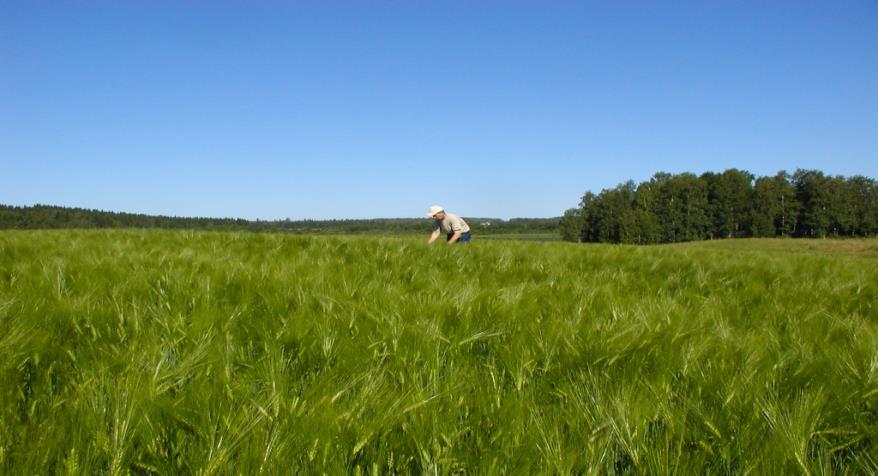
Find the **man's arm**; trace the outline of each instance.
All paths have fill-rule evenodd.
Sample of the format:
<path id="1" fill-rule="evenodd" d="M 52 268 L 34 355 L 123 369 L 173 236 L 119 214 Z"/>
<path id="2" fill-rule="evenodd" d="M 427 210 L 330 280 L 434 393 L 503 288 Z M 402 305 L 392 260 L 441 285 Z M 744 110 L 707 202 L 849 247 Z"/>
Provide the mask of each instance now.
<path id="1" fill-rule="evenodd" d="M 436 228 L 432 233 L 428 241 L 428 244 L 431 244 L 433 242 L 439 237 L 440 233 L 440 229 Z"/>
<path id="2" fill-rule="evenodd" d="M 448 240 L 447 244 L 453 244 L 458 241 L 462 234 L 461 230 L 455 230 L 453 233 L 452 237 Z"/>

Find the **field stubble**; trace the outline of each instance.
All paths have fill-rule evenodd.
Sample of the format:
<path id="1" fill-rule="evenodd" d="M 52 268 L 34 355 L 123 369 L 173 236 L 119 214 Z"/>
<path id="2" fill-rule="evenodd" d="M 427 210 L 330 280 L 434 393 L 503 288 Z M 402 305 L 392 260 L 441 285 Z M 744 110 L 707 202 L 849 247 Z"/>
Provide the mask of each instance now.
<path id="1" fill-rule="evenodd" d="M 269 234 L 149 231 L 5 231 L 0 238 L 0 467 L 9 473 L 206 474 L 300 473 L 350 473 L 685 474 L 878 473 L 878 328 L 876 260 L 859 256 L 761 252 L 749 240 L 740 251 L 735 244 L 645 247 L 482 241 L 467 247 L 425 246 L 423 240 L 292 236 Z"/>

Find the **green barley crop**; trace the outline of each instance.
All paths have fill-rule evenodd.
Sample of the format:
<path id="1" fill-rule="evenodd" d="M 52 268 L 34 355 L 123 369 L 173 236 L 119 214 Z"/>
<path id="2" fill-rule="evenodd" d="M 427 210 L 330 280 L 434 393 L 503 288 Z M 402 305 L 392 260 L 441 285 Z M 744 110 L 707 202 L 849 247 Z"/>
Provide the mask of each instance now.
<path id="1" fill-rule="evenodd" d="M 861 474 L 878 472 L 878 261 L 871 255 L 782 251 L 800 242 L 784 241 L 645 247 L 482 241 L 466 246 L 426 246 L 421 239 L 314 237 L 264 234 L 169 231 L 5 231 L 0 234 L 0 469 L 9 474 L 570 474 Z M 760 251 L 760 243 L 771 243 L 772 252 Z"/>

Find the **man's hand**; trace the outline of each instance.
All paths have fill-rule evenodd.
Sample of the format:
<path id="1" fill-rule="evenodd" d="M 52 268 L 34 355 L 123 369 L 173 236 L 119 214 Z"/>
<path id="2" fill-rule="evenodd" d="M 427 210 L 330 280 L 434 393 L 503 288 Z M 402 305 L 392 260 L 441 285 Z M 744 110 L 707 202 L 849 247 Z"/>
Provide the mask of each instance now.
<path id="1" fill-rule="evenodd" d="M 448 240 L 447 244 L 451 245 L 452 244 L 456 243 L 459 239 L 463 233 L 459 230 L 455 231 L 454 230 L 452 237 Z"/>
<path id="2" fill-rule="evenodd" d="M 434 242 L 439 236 L 440 234 L 440 230 L 438 229 L 433 231 L 428 241 L 428 244 L 430 244 Z"/>

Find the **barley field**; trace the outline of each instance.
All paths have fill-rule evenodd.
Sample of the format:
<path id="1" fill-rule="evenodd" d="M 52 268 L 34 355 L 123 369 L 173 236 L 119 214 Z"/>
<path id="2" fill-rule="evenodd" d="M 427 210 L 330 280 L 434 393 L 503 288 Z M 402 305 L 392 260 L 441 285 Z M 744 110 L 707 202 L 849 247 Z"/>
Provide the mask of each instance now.
<path id="1" fill-rule="evenodd" d="M 422 238 L 319 237 L 221 231 L 0 231 L 0 473 L 13 474 L 878 474 L 878 247 L 875 240 L 843 241 L 744 240 L 645 247 L 478 240 L 467 246 L 426 246 Z"/>

